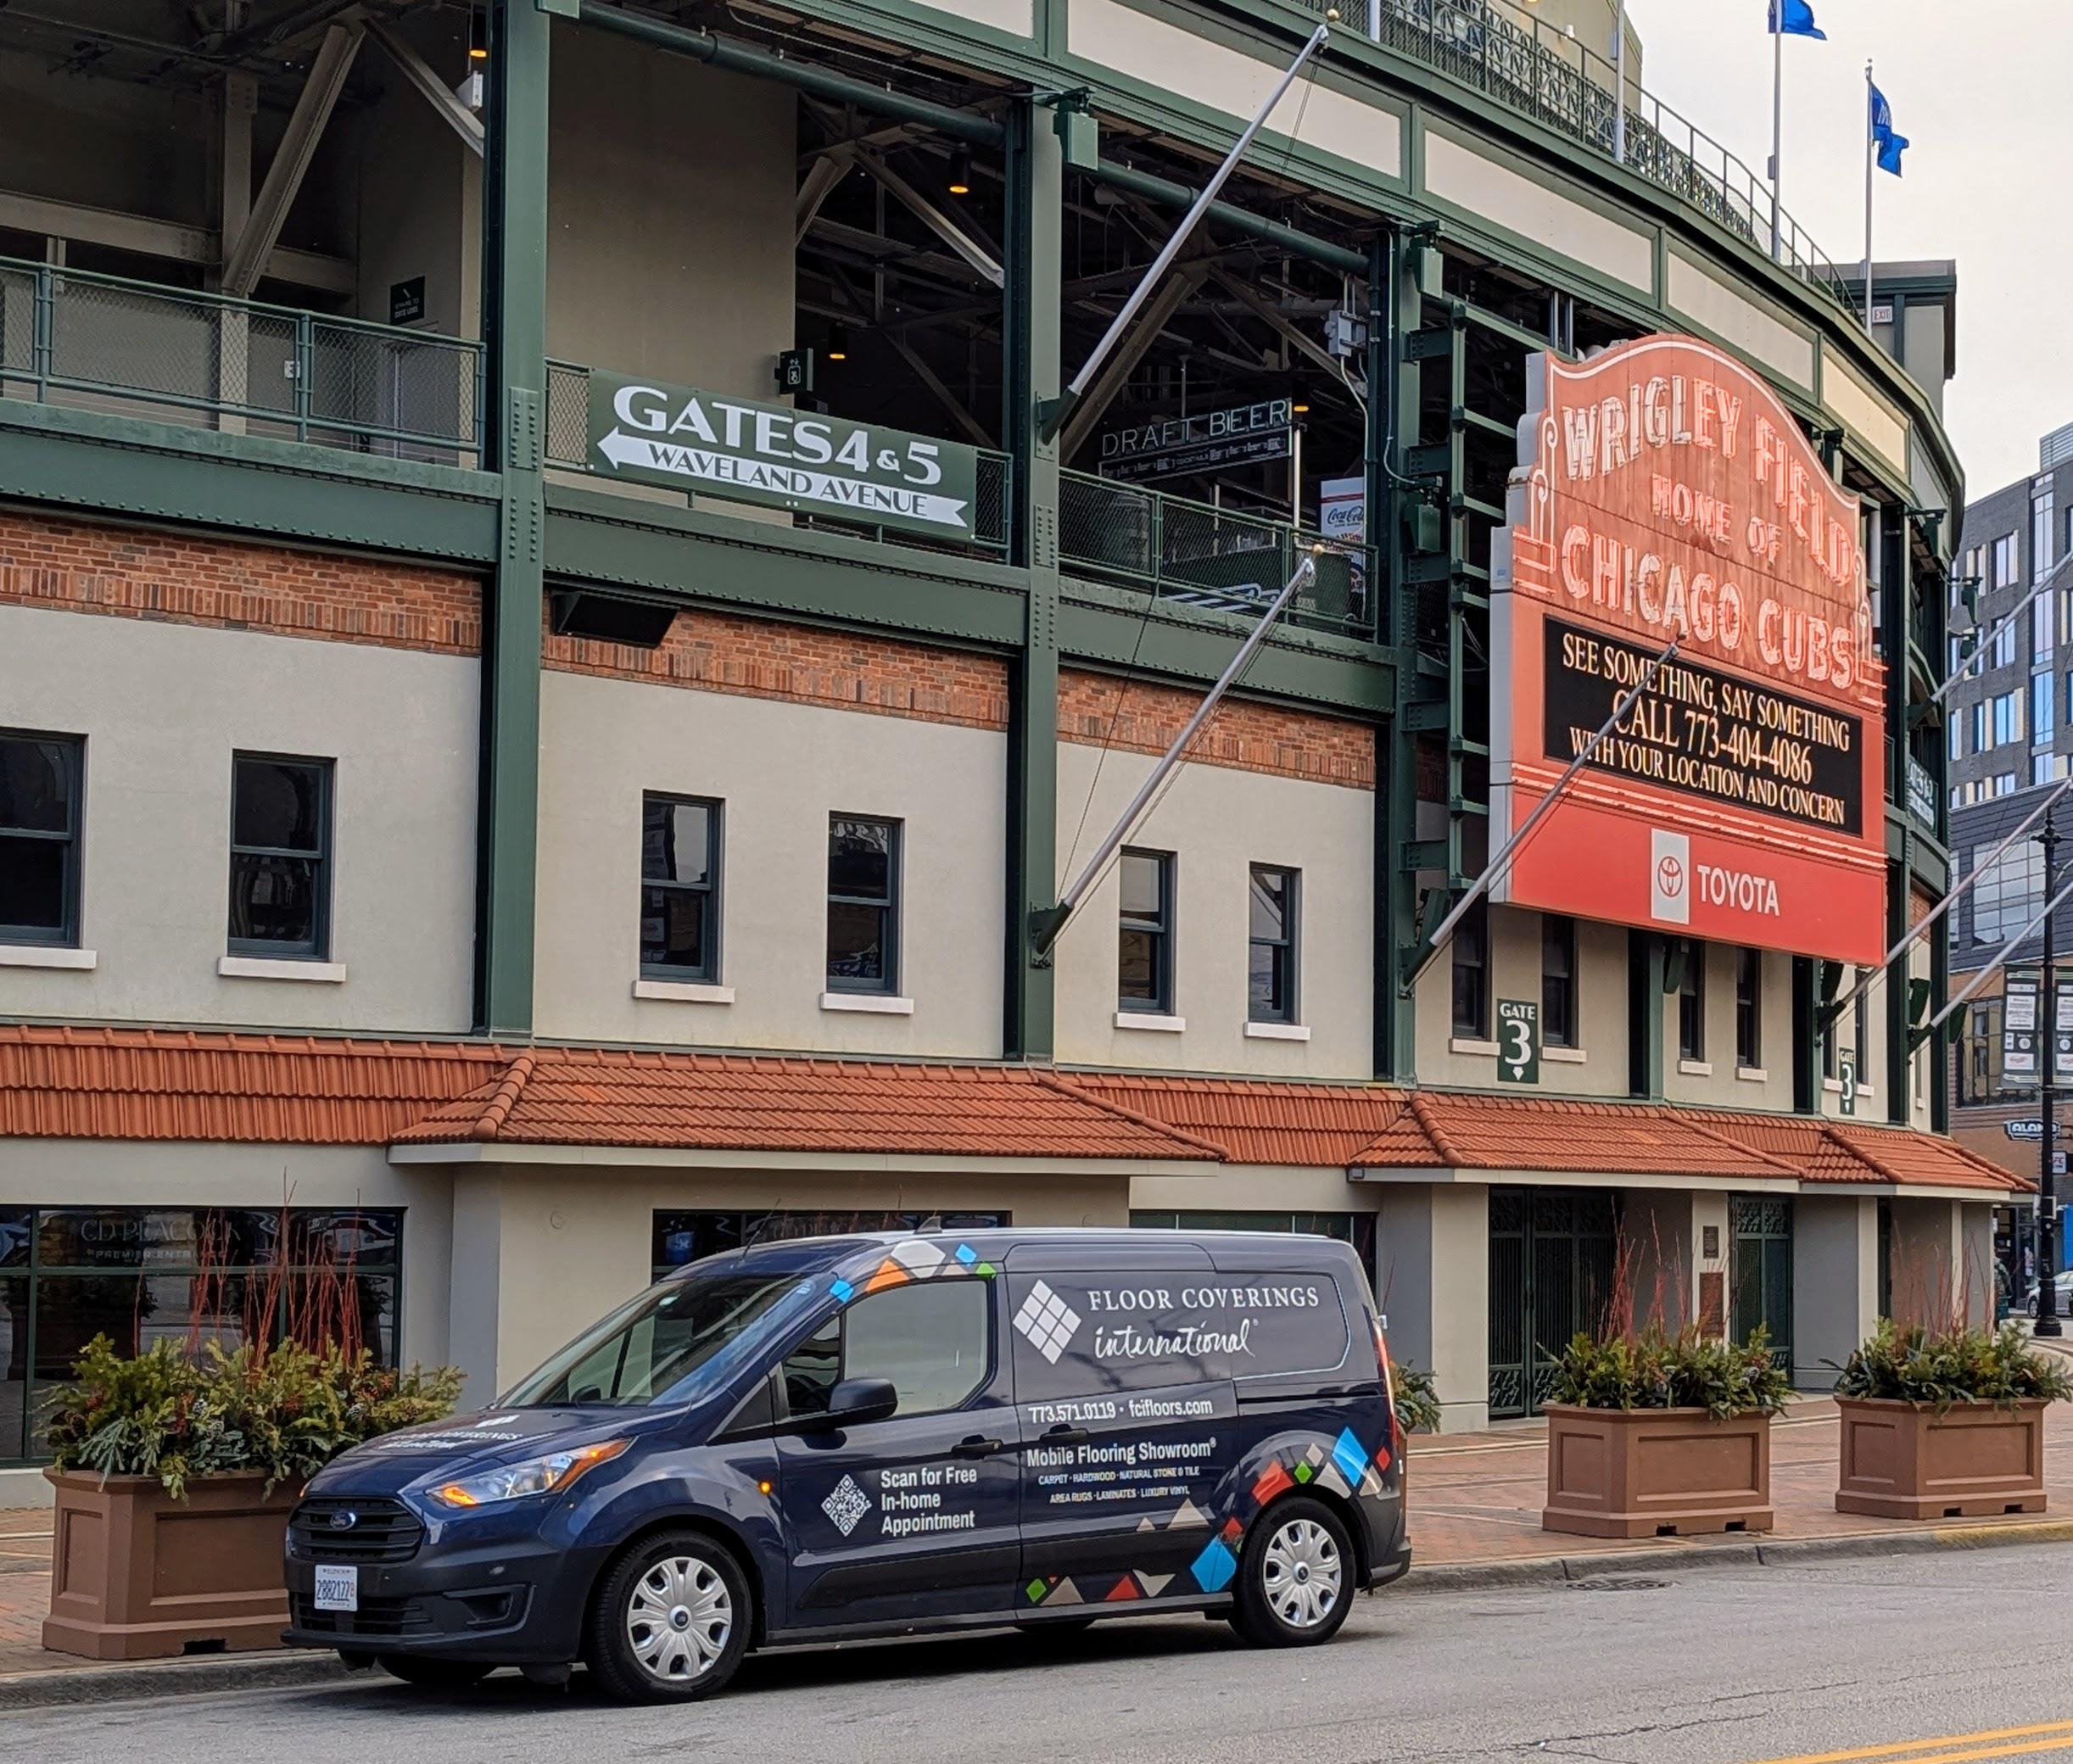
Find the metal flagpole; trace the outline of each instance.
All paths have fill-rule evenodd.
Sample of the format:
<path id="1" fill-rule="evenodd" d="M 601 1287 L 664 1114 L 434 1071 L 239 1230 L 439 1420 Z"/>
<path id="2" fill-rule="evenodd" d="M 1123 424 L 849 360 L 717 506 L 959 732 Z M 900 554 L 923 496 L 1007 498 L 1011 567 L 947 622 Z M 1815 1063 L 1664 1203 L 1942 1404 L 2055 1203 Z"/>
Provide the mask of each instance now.
<path id="1" fill-rule="evenodd" d="M 1339 20 L 1338 9 L 1333 6 L 1295 57 L 1143 277 L 1060 398 L 1043 414 L 1043 439 L 1053 438 L 1070 411 L 1215 200 L 1253 142 L 1307 62 L 1328 40 L 1331 25 Z"/>
<path id="2" fill-rule="evenodd" d="M 1934 1033 L 1984 985 L 1986 980 L 2003 967 L 2015 948 L 2042 924 L 2046 918 L 2073 895 L 2073 883 L 2070 883 L 2048 899 L 2044 907 L 2002 946 L 1964 990 L 1950 1001 L 1927 1025 L 1924 1035 Z"/>
<path id="3" fill-rule="evenodd" d="M 2073 776 L 2064 779 L 1957 885 L 1935 908 L 1890 948 L 1878 964 L 1849 992 L 1828 1008 L 1830 1016 L 1838 1016 L 1858 1001 L 1897 959 L 1940 922 L 1943 916 L 1992 867 L 2006 851 L 2073 788 Z"/>
<path id="4" fill-rule="evenodd" d="M 1873 222 L 1875 158 L 1875 143 L 1871 127 L 1874 83 L 1873 62 L 1868 59 L 1865 68 L 1867 90 L 1865 183 L 1864 320 L 1868 335 L 1874 334 L 1873 315 Z"/>
<path id="5" fill-rule="evenodd" d="M 1434 932 L 1432 946 L 1399 988 L 1403 996 L 1411 996 L 1420 979 L 1443 951 L 1454 931 L 1477 900 L 1484 894 L 1555 805 L 1560 795 L 1654 680 L 1656 674 L 1679 652 L 1679 642 L 1674 639 L 1648 666 L 1640 680 L 1617 702 L 1610 716 L 1572 760 L 1526 819 L 1505 842 Z"/>
<path id="6" fill-rule="evenodd" d="M 1975 651 L 1958 669 L 1949 674 L 1927 702 L 1930 706 L 1938 705 L 1951 689 L 1961 682 L 1985 656 L 1992 640 L 2026 611 L 2048 589 L 2073 560 L 2073 550 L 2069 550 L 2014 607 L 1981 633 Z"/>
<path id="7" fill-rule="evenodd" d="M 1263 644 L 1269 630 L 1303 584 L 1316 576 L 1317 558 L 1327 548 L 1314 544 L 1224 671 L 1144 781 L 1084 869 L 1056 905 L 1031 914 L 1032 941 L 1039 955 L 1053 946 L 1104 864 L 1129 834 L 1136 820 L 1176 764 L 1184 751 Z"/>
<path id="8" fill-rule="evenodd" d="M 2037 1313 L 2033 1332 L 2041 1337 L 2059 1337 L 2064 1333 L 2056 1309 L 2056 1206 L 2053 1181 L 2057 1130 L 2054 1086 L 2057 1056 L 2057 1008 L 2053 976 L 2053 918 L 2048 913 L 2043 923 L 2041 956 L 2040 1010 L 2045 1024 L 2038 1037 L 2039 1069 L 2040 1160 L 2036 1218 L 2038 1246 L 2039 1288 Z M 2055 877 L 2059 834 L 2048 815 L 2038 840 L 2043 850 L 2044 890 L 2048 894 Z"/>
<path id="9" fill-rule="evenodd" d="M 1623 165 L 1626 159 L 1626 0 L 1618 0 L 1615 20 L 1614 62 L 1615 80 L 1614 155 L 1616 162 Z"/>
<path id="10" fill-rule="evenodd" d="M 1774 186 L 1773 204 L 1773 247 L 1774 260 L 1782 260 L 1780 190 L 1782 139 L 1782 57 L 1784 33 L 1781 13 L 1782 0 L 1771 0 L 1771 18 L 1774 36 L 1774 141 L 1769 168 Z"/>

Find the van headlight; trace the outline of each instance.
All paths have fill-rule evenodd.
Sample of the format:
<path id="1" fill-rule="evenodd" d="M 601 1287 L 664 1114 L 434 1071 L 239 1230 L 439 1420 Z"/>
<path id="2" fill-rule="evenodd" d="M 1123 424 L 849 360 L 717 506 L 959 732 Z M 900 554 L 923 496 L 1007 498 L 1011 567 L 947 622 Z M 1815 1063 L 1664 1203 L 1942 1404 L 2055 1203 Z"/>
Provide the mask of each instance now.
<path id="1" fill-rule="evenodd" d="M 613 1459 L 626 1450 L 632 1441 L 623 1438 L 595 1443 L 510 1465 L 442 1484 L 427 1491 L 430 1499 L 446 1507 L 462 1510 L 562 1491 L 594 1465 Z"/>

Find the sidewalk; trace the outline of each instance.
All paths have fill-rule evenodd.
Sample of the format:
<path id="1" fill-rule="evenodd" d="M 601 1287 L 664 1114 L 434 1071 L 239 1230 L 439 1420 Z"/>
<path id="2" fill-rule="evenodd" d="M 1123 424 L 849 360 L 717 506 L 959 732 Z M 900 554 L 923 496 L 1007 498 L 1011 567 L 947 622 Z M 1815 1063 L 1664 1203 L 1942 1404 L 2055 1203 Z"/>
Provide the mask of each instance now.
<path id="1" fill-rule="evenodd" d="M 1580 1579 L 1595 1572 L 1643 1572 L 1713 1561 L 1777 1564 L 1826 1555 L 1983 1546 L 2000 1543 L 2073 1541 L 2073 1404 L 2048 1411 L 2048 1513 L 1911 1526 L 1835 1511 L 1839 1419 L 1833 1401 L 1821 1397 L 1798 1401 L 1773 1425 L 1772 1488 L 1777 1522 L 1772 1532 L 1627 1541 L 1549 1534 L 1539 1527 L 1547 1475 L 1545 1423 L 1519 1421 L 1486 1432 L 1416 1438 L 1410 1454 L 1411 1531 L 1416 1564 L 1408 1585 L 1412 1589 Z M 42 1650 L 39 1629 L 48 1603 L 52 1516 L 47 1510 L 0 1510 L 0 1707 L 316 1680 L 340 1672 L 333 1656 L 293 1650 L 126 1666 L 90 1661 Z"/>

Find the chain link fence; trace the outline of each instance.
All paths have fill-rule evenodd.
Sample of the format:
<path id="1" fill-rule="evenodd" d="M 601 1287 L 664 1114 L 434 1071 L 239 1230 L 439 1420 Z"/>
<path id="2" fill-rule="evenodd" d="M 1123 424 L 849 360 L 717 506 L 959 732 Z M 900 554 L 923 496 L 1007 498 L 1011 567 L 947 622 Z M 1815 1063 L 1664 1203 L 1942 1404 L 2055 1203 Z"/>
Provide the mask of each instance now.
<path id="1" fill-rule="evenodd" d="M 1423 62 L 1608 156 L 1615 153 L 1615 90 L 1619 82 L 1609 38 L 1601 52 L 1508 0 L 1291 0 L 1320 17 L 1334 3 L 1343 14 L 1339 30 Z M 1741 159 L 1673 109 L 1646 93 L 1631 71 L 1627 79 L 1626 163 L 1635 173 L 1676 195 L 1854 311 L 1845 276 L 1790 216 L 1774 206 L 1772 191 Z"/>
<path id="2" fill-rule="evenodd" d="M 0 375 L 6 395 L 68 406 L 115 410 L 183 425 L 230 430 L 392 457 L 471 466 L 480 464 L 481 347 L 473 342 L 0 258 Z"/>
<path id="3" fill-rule="evenodd" d="M 1316 577 L 1299 591 L 1286 617 L 1301 626 L 1355 635 L 1372 634 L 1371 549 L 1326 541 L 1317 533 L 1285 522 L 1236 512 L 1070 471 L 1060 472 L 1059 539 L 1061 566 L 1067 572 L 1143 590 L 1159 599 L 1215 610 L 1258 615 L 1277 597 L 1305 554 L 1321 543 L 1329 547 L 1316 557 Z"/>

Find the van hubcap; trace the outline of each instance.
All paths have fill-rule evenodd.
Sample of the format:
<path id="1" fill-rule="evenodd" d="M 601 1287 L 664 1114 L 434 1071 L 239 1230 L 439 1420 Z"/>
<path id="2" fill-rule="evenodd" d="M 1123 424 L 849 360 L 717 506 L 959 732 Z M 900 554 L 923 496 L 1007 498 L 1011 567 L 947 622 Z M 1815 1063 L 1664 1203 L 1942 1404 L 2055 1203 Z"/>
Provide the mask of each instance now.
<path id="1" fill-rule="evenodd" d="M 655 1562 L 634 1585 L 626 1614 L 626 1631 L 633 1652 L 645 1671 L 658 1679 L 679 1682 L 701 1677 L 722 1655 L 733 1628 L 732 1601 L 724 1581 L 707 1560 L 679 1555 Z"/>
<path id="2" fill-rule="evenodd" d="M 1269 1539 L 1264 1559 L 1263 1588 L 1271 1610 L 1293 1629 L 1309 1629 L 1325 1621 L 1337 1606 L 1343 1585 L 1340 1552 L 1327 1530 L 1313 1521 L 1299 1517 L 1282 1526 Z"/>

